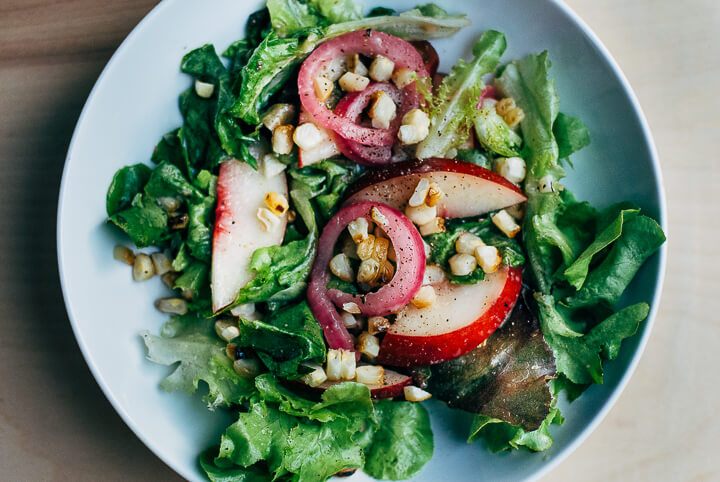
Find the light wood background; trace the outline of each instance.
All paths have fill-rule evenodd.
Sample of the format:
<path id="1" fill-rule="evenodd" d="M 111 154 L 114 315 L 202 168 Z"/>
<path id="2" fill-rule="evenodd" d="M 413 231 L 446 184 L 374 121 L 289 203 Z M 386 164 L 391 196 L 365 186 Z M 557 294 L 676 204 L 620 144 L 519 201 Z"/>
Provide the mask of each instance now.
<path id="1" fill-rule="evenodd" d="M 178 477 L 137 440 L 105 400 L 82 359 L 67 321 L 58 283 L 55 246 L 55 217 L 60 175 L 72 130 L 90 89 L 115 48 L 154 4 L 153 0 L 102 2 L 95 0 L 0 0 L 0 480 L 172 480 Z M 605 421 L 576 452 L 548 476 L 546 480 L 720 480 L 720 462 L 715 444 L 720 427 L 720 377 L 717 365 L 720 337 L 719 223 L 715 199 L 720 187 L 720 99 L 719 0 L 568 0 L 570 4 L 600 36 L 626 73 L 647 115 L 659 149 L 668 198 L 670 227 L 670 257 L 661 310 L 647 350 L 632 381 Z"/>

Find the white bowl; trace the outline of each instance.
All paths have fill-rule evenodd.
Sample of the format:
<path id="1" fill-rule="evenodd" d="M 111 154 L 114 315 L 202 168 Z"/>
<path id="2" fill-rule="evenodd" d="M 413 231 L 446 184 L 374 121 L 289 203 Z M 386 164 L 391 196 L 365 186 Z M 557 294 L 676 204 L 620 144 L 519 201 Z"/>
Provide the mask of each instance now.
<path id="1" fill-rule="evenodd" d="M 65 166 L 58 209 L 58 251 L 60 275 L 69 317 L 83 354 L 104 393 L 127 424 L 153 452 L 186 479 L 203 480 L 196 456 L 218 438 L 231 419 L 226 413 L 208 413 L 199 397 L 161 391 L 157 384 L 170 369 L 148 362 L 138 333 L 143 329 L 158 330 L 167 317 L 154 310 L 153 300 L 165 293 L 159 280 L 134 284 L 128 267 L 112 259 L 112 245 L 126 241 L 105 225 L 105 193 L 114 172 L 123 165 L 147 161 L 159 136 L 182 123 L 177 105 L 179 93 L 190 85 L 190 79 L 179 72 L 179 60 L 188 51 L 210 41 L 220 50 L 242 36 L 247 16 L 262 5 L 260 1 L 216 0 L 210 3 L 193 0 L 166 0 L 154 9 L 125 40 L 106 67 L 92 91 L 76 127 Z M 549 0 L 486 0 L 475 2 L 437 1 L 451 12 L 467 13 L 474 24 L 451 39 L 434 42 L 441 57 L 441 71 L 446 71 L 462 56 L 467 57 L 474 39 L 487 28 L 505 32 L 509 45 L 505 61 L 545 49 L 549 49 L 563 112 L 582 118 L 589 126 L 593 144 L 573 157 L 576 168 L 568 174 L 567 185 L 578 197 L 602 206 L 621 200 L 634 201 L 666 229 L 664 197 L 657 157 L 644 116 L 623 74 L 597 38 L 581 20 L 563 4 Z M 548 452 L 534 454 L 523 452 L 492 454 L 480 443 L 470 445 L 464 442 L 472 416 L 429 402 L 435 439 L 435 456 L 415 480 L 520 480 L 540 477 L 575 449 L 604 417 L 627 382 L 645 346 L 658 305 L 665 264 L 665 247 L 640 270 L 625 297 L 625 302 L 648 301 L 653 309 L 637 335 L 625 342 L 619 359 L 606 365 L 605 385 L 592 387 L 571 406 L 561 400 L 565 425 L 552 427 L 555 443 Z M 414 7 L 416 0 L 388 1 L 398 10 Z M 366 7 L 383 4 L 374 0 Z M 360 473 L 353 480 L 364 480 Z"/>

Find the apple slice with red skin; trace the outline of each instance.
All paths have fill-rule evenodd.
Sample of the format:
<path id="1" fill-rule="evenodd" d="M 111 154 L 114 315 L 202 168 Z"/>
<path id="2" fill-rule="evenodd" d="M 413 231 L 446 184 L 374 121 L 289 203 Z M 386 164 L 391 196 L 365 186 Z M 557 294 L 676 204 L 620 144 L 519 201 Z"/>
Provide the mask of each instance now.
<path id="1" fill-rule="evenodd" d="M 404 395 L 404 387 L 412 384 L 412 379 L 411 377 L 386 368 L 383 384 L 379 385 L 367 385 L 370 390 L 371 396 L 374 399 L 398 398 Z M 298 381 L 292 382 L 296 387 L 316 392 L 325 390 L 344 381 L 332 381 L 328 380 L 315 387 L 310 387 Z"/>
<path id="2" fill-rule="evenodd" d="M 249 268 L 250 259 L 254 251 L 259 248 L 281 244 L 284 236 L 287 219 L 287 214 L 283 215 L 278 223 L 267 231 L 263 231 L 257 216 L 258 209 L 265 206 L 265 194 L 274 191 L 287 197 L 287 185 L 285 175 L 281 174 L 268 178 L 245 163 L 232 159 L 221 164 L 217 185 L 217 198 L 216 219 L 213 237 L 212 262 L 212 295 L 213 311 L 217 312 L 232 303 L 240 289 L 254 278 Z"/>
<path id="3" fill-rule="evenodd" d="M 473 285 L 452 284 L 447 281 L 434 286 L 438 298 L 430 307 L 419 309 L 410 304 L 398 313 L 395 322 L 383 338 L 377 360 L 384 365 L 406 367 L 431 365 L 451 360 L 463 355 L 476 348 L 500 326 L 512 310 L 521 291 L 522 279 L 522 269 L 504 266 L 494 273 L 486 275 L 485 279 Z"/>
<path id="4" fill-rule="evenodd" d="M 527 198 L 519 188 L 495 172 L 467 162 L 452 159 L 438 158 L 431 158 L 423 161 L 413 160 L 391 164 L 369 170 L 348 189 L 346 204 L 365 201 L 380 202 L 402 211 L 421 177 L 437 184 L 445 194 L 437 207 L 438 216 L 445 218 L 458 218 L 476 216 L 524 202 Z"/>

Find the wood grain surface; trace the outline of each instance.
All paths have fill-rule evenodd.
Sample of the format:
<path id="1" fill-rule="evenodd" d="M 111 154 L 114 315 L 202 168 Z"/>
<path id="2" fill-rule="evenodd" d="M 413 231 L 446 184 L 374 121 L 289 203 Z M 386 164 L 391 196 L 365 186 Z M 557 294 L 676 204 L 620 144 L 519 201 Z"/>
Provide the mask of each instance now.
<path id="1" fill-rule="evenodd" d="M 115 48 L 156 2 L 149 0 L 102 2 L 95 0 L 0 0 L 0 384 L 0 480 L 174 480 L 179 478 L 155 456 L 126 427 L 102 395 L 79 352 L 64 310 L 57 275 L 55 243 L 56 206 L 61 172 L 72 130 L 90 89 Z M 691 0 L 681 4 L 675 0 L 571 0 L 567 1 L 599 35 L 625 71 L 647 115 L 660 153 L 669 205 L 669 264 L 660 313 L 648 347 L 632 381 L 604 422 L 577 451 L 548 476 L 547 480 L 571 481 L 578 480 L 720 480 L 720 457 L 715 455 L 720 403 L 719 376 L 715 358 L 720 338 L 719 222 L 713 199 L 720 188 L 720 161 L 716 144 L 720 136 L 720 56 L 717 52 L 720 23 L 720 3 L 716 0 Z"/>

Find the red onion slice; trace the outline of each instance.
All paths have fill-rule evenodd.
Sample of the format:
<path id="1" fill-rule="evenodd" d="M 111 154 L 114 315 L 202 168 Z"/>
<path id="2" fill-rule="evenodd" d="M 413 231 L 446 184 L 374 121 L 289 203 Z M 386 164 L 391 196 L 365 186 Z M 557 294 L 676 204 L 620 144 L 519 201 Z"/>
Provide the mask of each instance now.
<path id="1" fill-rule="evenodd" d="M 409 303 L 421 286 L 426 259 L 422 239 L 417 229 L 408 218 L 398 211 L 384 204 L 375 202 L 362 202 L 344 207 L 326 225 L 319 240 L 318 253 L 313 266 L 307 293 L 310 308 L 322 327 L 328 346 L 333 349 L 354 350 L 353 342 L 336 308 L 346 303 L 356 303 L 364 316 L 382 316 L 394 313 Z M 372 224 L 371 211 L 374 207 L 388 222 L 383 228 L 394 247 L 397 258 L 397 265 L 395 274 L 391 281 L 374 292 L 361 296 L 353 295 L 334 289 L 328 290 L 329 266 L 337 240 L 348 224 L 358 218 L 365 217 Z"/>

